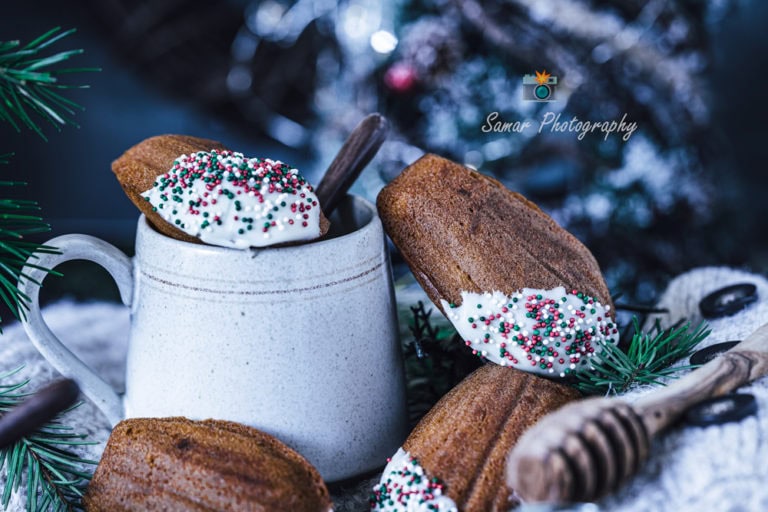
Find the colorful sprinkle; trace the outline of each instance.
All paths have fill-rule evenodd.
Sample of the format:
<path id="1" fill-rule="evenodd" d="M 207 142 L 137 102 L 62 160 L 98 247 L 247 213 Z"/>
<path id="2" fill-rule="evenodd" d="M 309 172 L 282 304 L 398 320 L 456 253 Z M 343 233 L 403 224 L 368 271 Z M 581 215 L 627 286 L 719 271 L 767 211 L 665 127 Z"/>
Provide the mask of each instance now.
<path id="1" fill-rule="evenodd" d="M 443 308 L 468 347 L 476 354 L 495 363 L 549 376 L 557 375 L 563 378 L 571 372 L 591 369 L 589 360 L 599 354 L 606 343 L 618 343 L 618 331 L 608 314 L 611 306 L 604 306 L 596 299 L 576 290 L 567 293 L 563 286 L 548 290 L 524 289 L 512 296 L 498 292 L 478 294 L 462 291 L 462 304 L 452 308 L 443 300 Z M 480 321 L 474 322 L 478 313 Z"/>
<path id="2" fill-rule="evenodd" d="M 141 194 L 163 218 L 183 231 L 209 244 L 237 248 L 260 247 L 287 242 L 313 239 L 320 235 L 319 219 L 320 211 L 313 189 L 297 170 L 279 161 L 269 159 L 247 158 L 238 152 L 212 150 L 179 156 L 168 172 L 158 176 L 152 188 Z"/>
<path id="3" fill-rule="evenodd" d="M 444 494 L 444 484 L 437 478 L 426 475 L 425 470 L 414 457 L 400 447 L 395 455 L 391 458 L 383 473 L 379 483 L 373 489 L 370 499 L 371 509 L 376 511 L 399 512 L 457 512 L 457 507 L 454 501 Z"/>

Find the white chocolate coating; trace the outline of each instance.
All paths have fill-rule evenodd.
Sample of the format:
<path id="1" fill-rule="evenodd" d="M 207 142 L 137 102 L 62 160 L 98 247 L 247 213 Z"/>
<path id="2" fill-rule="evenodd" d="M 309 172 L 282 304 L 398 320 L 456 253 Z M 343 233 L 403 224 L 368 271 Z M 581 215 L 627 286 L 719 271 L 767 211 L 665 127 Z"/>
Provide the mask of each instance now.
<path id="1" fill-rule="evenodd" d="M 379 484 L 374 486 L 371 500 L 372 510 L 384 512 L 457 512 L 457 507 L 454 501 L 443 493 L 443 484 L 437 479 L 426 474 L 424 468 L 405 450 L 399 448 L 395 455 L 391 458 L 383 472 Z"/>
<path id="2" fill-rule="evenodd" d="M 243 249 L 251 247 L 261 247 L 288 242 L 310 240 L 320 236 L 320 207 L 312 188 L 297 170 L 281 162 L 268 159 L 247 158 L 241 153 L 211 150 L 178 157 L 168 172 L 158 177 L 153 187 L 141 194 L 165 220 L 190 235 L 194 236 L 211 245 Z"/>
<path id="3" fill-rule="evenodd" d="M 618 331 L 613 321 L 608 315 L 610 307 L 574 290 L 568 292 L 561 286 L 548 290 L 525 288 L 511 296 L 498 291 L 480 294 L 469 292 L 461 292 L 462 303 L 459 307 L 442 300 L 442 305 L 449 319 L 465 342 L 475 353 L 492 362 L 547 376 L 563 377 L 572 372 L 590 369 L 589 359 L 601 352 L 605 343 L 618 343 Z"/>

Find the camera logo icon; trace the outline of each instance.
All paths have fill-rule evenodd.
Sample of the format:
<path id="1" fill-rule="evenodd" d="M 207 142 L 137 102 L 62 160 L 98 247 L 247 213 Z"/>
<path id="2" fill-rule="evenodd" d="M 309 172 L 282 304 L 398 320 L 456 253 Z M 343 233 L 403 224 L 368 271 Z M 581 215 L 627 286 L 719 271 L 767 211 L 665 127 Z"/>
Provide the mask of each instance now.
<path id="1" fill-rule="evenodd" d="M 535 71 L 535 75 L 523 75 L 523 99 L 528 101 L 547 102 L 555 100 L 555 90 L 558 83 L 558 78 L 545 71 L 541 72 Z"/>

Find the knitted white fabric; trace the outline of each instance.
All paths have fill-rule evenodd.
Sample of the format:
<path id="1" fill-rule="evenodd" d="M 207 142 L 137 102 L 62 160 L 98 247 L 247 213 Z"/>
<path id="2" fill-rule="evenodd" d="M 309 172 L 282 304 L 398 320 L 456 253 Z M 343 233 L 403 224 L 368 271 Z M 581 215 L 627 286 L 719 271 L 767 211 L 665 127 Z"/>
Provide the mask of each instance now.
<path id="1" fill-rule="evenodd" d="M 124 389 L 124 363 L 127 344 L 129 320 L 128 308 L 116 304 L 104 303 L 77 304 L 70 301 L 62 301 L 44 309 L 43 316 L 52 330 L 67 346 L 118 390 Z M 33 390 L 58 377 L 58 373 L 42 357 L 29 340 L 22 326 L 15 323 L 4 328 L 0 340 L 0 372 L 5 372 L 24 365 L 22 370 L 4 383 L 32 380 L 27 390 Z M 62 422 L 73 427 L 75 432 L 88 435 L 89 439 L 100 443 L 75 450 L 87 459 L 99 460 L 110 432 L 110 427 L 106 419 L 90 401 L 85 400 L 83 404 L 66 415 Z M 8 508 L 9 511 L 24 511 L 26 480 L 23 480 L 19 493 L 14 494 Z M 5 471 L 3 471 L 0 483 L 5 484 Z"/>
<path id="2" fill-rule="evenodd" d="M 676 512 L 697 511 L 717 512 L 768 511 L 768 405 L 768 378 L 763 378 L 738 391 L 754 394 L 758 405 L 758 413 L 739 422 L 707 427 L 679 426 L 671 430 L 652 446 L 652 456 L 636 478 L 617 494 L 601 503 L 600 509 L 608 511 L 645 512 L 672 511 Z M 710 320 L 711 335 L 701 343 L 700 348 L 730 340 L 741 340 L 768 321 L 768 281 L 761 276 L 728 268 L 707 267 L 693 270 L 676 278 L 669 284 L 658 305 L 669 309 L 669 313 L 660 317 L 664 326 L 684 318 L 696 326 L 702 319 L 698 305 L 704 296 L 724 286 L 744 282 L 755 283 L 759 301 L 733 316 Z M 650 391 L 646 389 L 637 389 L 625 396 L 630 400 Z"/>
<path id="3" fill-rule="evenodd" d="M 588 505 L 574 509 L 636 512 L 691 511 L 755 512 L 768 511 L 768 378 L 741 389 L 755 395 L 759 413 L 740 422 L 708 427 L 675 427 L 654 444 L 651 457 L 638 476 L 618 493 L 597 505 Z M 119 390 L 124 386 L 124 359 L 129 321 L 128 309 L 118 305 L 101 303 L 80 304 L 64 301 L 45 308 L 44 317 L 54 332 L 76 353 Z M 658 304 L 671 312 L 662 316 L 662 323 L 667 325 L 684 317 L 696 325 L 701 319 L 697 304 L 708 293 L 729 284 L 751 282 L 758 287 L 759 302 L 731 317 L 709 321 L 713 333 L 700 347 L 724 341 L 742 339 L 768 320 L 768 281 L 761 276 L 727 268 L 704 268 L 691 271 L 672 280 Z M 57 373 L 42 358 L 29 341 L 20 325 L 14 324 L 5 328 L 0 340 L 0 372 L 26 365 L 13 381 L 30 378 L 36 388 L 56 377 Z M 82 406 L 68 414 L 64 421 L 100 444 L 82 449 L 88 458 L 99 459 L 110 432 L 104 416 L 87 400 Z M 366 510 L 367 495 L 375 479 L 357 486 L 345 495 L 335 495 L 336 510 Z M 23 492 L 14 497 L 9 510 L 24 510 Z M 632 400 L 650 390 L 637 388 L 626 396 Z"/>

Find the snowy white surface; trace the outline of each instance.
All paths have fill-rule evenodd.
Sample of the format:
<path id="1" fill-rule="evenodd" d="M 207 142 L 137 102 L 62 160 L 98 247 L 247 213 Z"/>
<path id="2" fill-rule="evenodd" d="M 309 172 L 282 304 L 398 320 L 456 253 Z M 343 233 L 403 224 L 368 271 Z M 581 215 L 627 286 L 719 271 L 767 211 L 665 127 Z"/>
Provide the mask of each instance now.
<path id="1" fill-rule="evenodd" d="M 111 384 L 121 391 L 124 384 L 124 359 L 128 336 L 129 316 L 128 307 L 109 303 L 96 303 L 80 304 L 69 301 L 62 301 L 46 308 L 42 314 L 54 333 L 72 350 Z M 0 337 L 0 372 L 5 372 L 24 365 L 23 369 L 6 382 L 15 382 L 31 379 L 30 385 L 25 390 L 33 390 L 60 376 L 40 355 L 29 340 L 21 324 L 15 323 L 3 327 L 3 333 Z M 75 428 L 75 432 L 88 435 L 88 439 L 100 443 L 77 450 L 86 459 L 99 460 L 110 432 L 109 422 L 92 403 L 83 397 L 84 403 L 66 415 L 62 422 Z M 21 492 L 14 495 L 7 511 L 24 511 L 26 479 L 20 488 Z M 5 474 L 3 470 L 0 480 L 4 485 Z"/>
<path id="2" fill-rule="evenodd" d="M 617 494 L 596 505 L 591 504 L 577 507 L 572 510 L 641 512 L 676 511 L 768 511 L 768 427 L 768 377 L 739 390 L 754 394 L 758 403 L 758 414 L 740 422 L 703 428 L 686 426 L 674 428 L 654 444 L 652 455 L 638 476 Z M 66 301 L 45 308 L 44 316 L 54 332 L 74 351 L 118 389 L 124 385 L 123 366 L 129 320 L 128 309 L 115 304 L 95 303 L 83 304 Z M 693 270 L 674 279 L 662 296 L 658 306 L 669 308 L 670 313 L 662 317 L 663 323 L 672 323 L 683 316 L 696 325 L 701 319 L 697 304 L 708 293 L 729 284 L 751 282 L 758 286 L 759 302 L 731 317 L 709 321 L 712 333 L 701 347 L 729 340 L 743 339 L 768 320 L 768 280 L 758 275 L 732 269 L 711 267 Z M 0 371 L 7 371 L 25 363 L 25 367 L 14 379 L 30 378 L 36 388 L 59 375 L 41 357 L 29 341 L 20 324 L 7 325 L 0 339 Z M 108 422 L 87 399 L 82 406 L 69 414 L 65 421 L 101 444 L 86 448 L 88 458 L 99 458 L 109 434 Z M 339 510 L 366 510 L 367 496 L 335 496 Z M 23 510 L 23 496 L 14 496 L 9 510 Z M 649 390 L 636 389 L 627 396 L 631 400 Z M 367 482 L 359 487 L 366 494 L 371 484 Z"/>
<path id="3" fill-rule="evenodd" d="M 690 511 L 768 511 L 768 393 L 768 378 L 763 378 L 738 391 L 754 394 L 758 405 L 758 413 L 739 422 L 707 427 L 678 426 L 653 444 L 651 457 L 638 476 L 616 495 L 603 501 L 598 508 L 587 506 L 582 509 L 627 512 Z M 698 305 L 700 300 L 711 292 L 728 285 L 747 282 L 756 284 L 759 301 L 733 316 L 708 321 L 712 332 L 699 348 L 730 340 L 742 340 L 759 327 L 768 322 L 768 282 L 763 276 L 723 267 L 710 267 L 692 270 L 676 278 L 669 284 L 657 305 L 669 309 L 669 314 L 661 315 L 662 325 L 668 325 L 683 317 L 696 326 L 702 319 Z M 626 396 L 630 400 L 647 393 L 648 389 L 637 389 Z"/>

